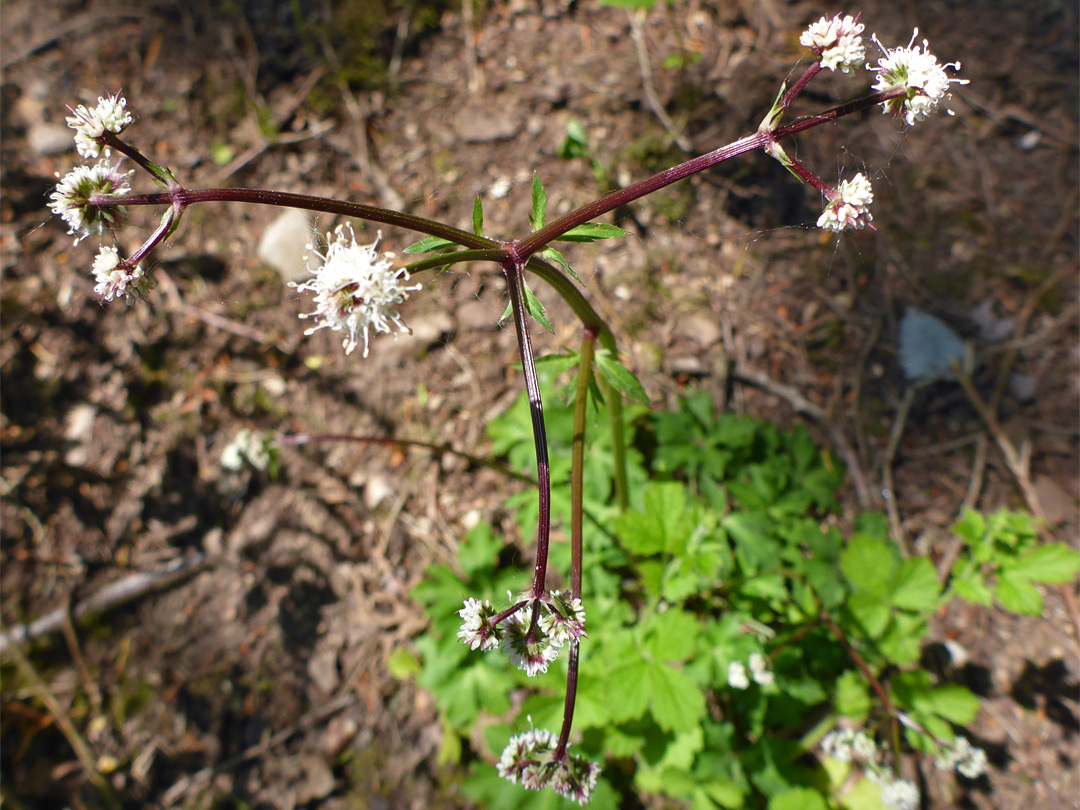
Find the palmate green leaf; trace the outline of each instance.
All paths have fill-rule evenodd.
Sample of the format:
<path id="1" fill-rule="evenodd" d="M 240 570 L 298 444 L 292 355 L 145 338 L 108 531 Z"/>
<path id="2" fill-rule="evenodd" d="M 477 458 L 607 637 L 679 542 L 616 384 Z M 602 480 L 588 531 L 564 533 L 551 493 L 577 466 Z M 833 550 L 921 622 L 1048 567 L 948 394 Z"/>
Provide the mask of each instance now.
<path id="1" fill-rule="evenodd" d="M 665 730 L 674 731 L 685 729 L 698 722 L 705 713 L 705 697 L 697 685 L 683 672 L 661 664 L 653 664 L 650 668 L 652 695 L 652 714 L 658 725 Z"/>
<path id="2" fill-rule="evenodd" d="M 868 715 L 873 703 L 870 695 L 869 686 L 862 674 L 854 670 L 847 670 L 837 679 L 834 700 L 834 708 L 839 714 L 860 720 Z"/>
<path id="3" fill-rule="evenodd" d="M 646 639 L 644 647 L 656 661 L 683 661 L 693 655 L 702 627 L 694 615 L 676 608 L 671 608 L 663 613 L 652 613 L 645 622 Z"/>
<path id="4" fill-rule="evenodd" d="M 505 545 L 504 541 L 495 536 L 490 525 L 482 521 L 468 532 L 463 540 L 459 545 L 458 554 L 458 559 L 463 572 L 471 579 L 475 579 L 480 573 L 490 573 L 494 566 L 499 553 Z"/>
<path id="5" fill-rule="evenodd" d="M 720 807 L 724 810 L 740 810 L 744 805 L 744 794 L 736 783 L 729 781 L 715 780 L 695 789 L 693 796 L 692 810 L 716 810 Z"/>
<path id="6" fill-rule="evenodd" d="M 920 658 L 923 640 L 928 630 L 927 624 L 922 617 L 899 610 L 892 617 L 892 622 L 878 642 L 878 649 L 887 660 L 899 666 L 907 666 L 917 663 Z"/>
<path id="7" fill-rule="evenodd" d="M 532 212 L 530 218 L 530 222 L 533 232 L 537 231 L 543 228 L 545 224 L 547 200 L 546 193 L 538 176 L 534 172 L 532 183 Z"/>
<path id="8" fill-rule="evenodd" d="M 441 251 L 446 249 L 455 247 L 455 243 L 439 237 L 427 237 L 416 242 L 404 249 L 403 254 L 418 254 Z"/>
<path id="9" fill-rule="evenodd" d="M 876 597 L 882 600 L 888 600 L 899 556 L 895 547 L 880 538 L 864 534 L 855 534 L 840 556 L 840 566 L 843 573 L 856 591 Z"/>
<path id="10" fill-rule="evenodd" d="M 894 606 L 919 611 L 928 611 L 935 607 L 941 590 L 936 571 L 930 560 L 924 557 L 920 557 L 901 561 L 894 583 L 891 601 Z"/>
<path id="11" fill-rule="evenodd" d="M 914 708 L 920 711 L 932 713 L 958 725 L 966 725 L 974 720 L 979 711 L 980 705 L 978 697 L 962 686 L 954 684 L 947 684 L 918 694 L 913 702 Z"/>
<path id="12" fill-rule="evenodd" d="M 973 546 L 982 542 L 986 532 L 986 521 L 981 513 L 965 507 L 959 520 L 951 527 L 951 531 Z"/>
<path id="13" fill-rule="evenodd" d="M 772 797 L 768 805 L 768 810 L 828 810 L 824 797 L 817 791 L 810 788 L 793 788 L 777 794 Z"/>
<path id="14" fill-rule="evenodd" d="M 653 482 L 648 485 L 644 493 L 644 512 L 630 511 L 620 516 L 616 522 L 615 528 L 625 548 L 634 553 L 646 555 L 675 550 L 684 544 L 691 528 L 684 516 L 686 508 L 686 494 L 683 485 L 673 482 Z"/>
<path id="15" fill-rule="evenodd" d="M 645 405 L 649 404 L 648 396 L 641 384 L 633 374 L 627 368 L 614 358 L 608 349 L 602 348 L 596 351 L 594 359 L 596 368 L 599 373 L 611 386 L 624 395 Z"/>
<path id="16" fill-rule="evenodd" d="M 886 630 L 892 615 L 891 607 L 875 594 L 866 592 L 856 592 L 847 600 L 847 607 L 856 621 L 870 638 L 879 638 Z"/>
<path id="17" fill-rule="evenodd" d="M 1074 580 L 1080 570 L 1080 554 L 1062 543 L 1052 543 L 1037 547 L 1023 554 L 1015 560 L 1002 565 L 1002 574 L 1013 578 L 1048 584 L 1065 584 Z"/>
<path id="18" fill-rule="evenodd" d="M 1027 580 L 1013 576 L 1009 573 L 1002 573 L 999 577 L 994 593 L 1001 606 L 1007 610 L 1018 614 L 1036 616 L 1041 615 L 1044 603 L 1042 594 Z"/>
<path id="19" fill-rule="evenodd" d="M 654 664 L 644 660 L 638 660 L 608 674 L 606 681 L 610 695 L 618 695 L 618 700 L 612 702 L 611 709 L 612 719 L 616 722 L 624 722 L 642 717 L 648 708 L 651 695 L 651 674 Z"/>
<path id="20" fill-rule="evenodd" d="M 585 223 L 574 228 L 557 238 L 556 241 L 573 242 L 592 242 L 605 239 L 616 238 L 628 235 L 629 232 L 617 226 L 604 223 Z"/>

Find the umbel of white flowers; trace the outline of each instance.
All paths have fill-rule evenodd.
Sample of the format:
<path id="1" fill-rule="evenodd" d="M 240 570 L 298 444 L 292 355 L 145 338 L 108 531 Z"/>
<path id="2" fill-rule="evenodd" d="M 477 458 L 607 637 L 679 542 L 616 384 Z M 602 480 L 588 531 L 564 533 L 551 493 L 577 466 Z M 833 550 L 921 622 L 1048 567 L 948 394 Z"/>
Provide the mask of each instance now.
<path id="1" fill-rule="evenodd" d="M 402 286 L 401 282 L 409 280 L 409 273 L 403 268 L 394 269 L 391 254 L 380 254 L 377 249 L 381 233 L 371 245 L 359 245 L 349 224 L 338 227 L 330 238 L 326 253 L 320 253 L 309 246 L 322 261 L 312 272 L 314 277 L 300 284 L 290 282 L 298 291 L 314 293 L 316 310 L 300 317 L 315 319 L 316 325 L 304 331 L 307 336 L 322 328 L 344 333 L 343 345 L 347 355 L 357 348 L 361 334 L 364 344 L 363 356 L 368 357 L 370 331 L 391 333 L 394 324 L 403 332 L 409 331 L 396 308 L 407 299 L 409 292 L 421 289 L 421 285 Z"/>

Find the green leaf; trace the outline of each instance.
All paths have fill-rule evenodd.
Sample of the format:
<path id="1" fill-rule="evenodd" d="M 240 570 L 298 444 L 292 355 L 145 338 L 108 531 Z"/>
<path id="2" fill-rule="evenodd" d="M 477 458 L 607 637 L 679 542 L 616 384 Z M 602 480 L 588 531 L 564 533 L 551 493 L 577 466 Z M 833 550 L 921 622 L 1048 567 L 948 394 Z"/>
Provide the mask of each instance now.
<path id="1" fill-rule="evenodd" d="M 569 350 L 565 352 L 546 355 L 534 359 L 538 370 L 542 369 L 553 374 L 558 374 L 574 367 L 579 363 L 580 356 L 578 352 L 573 350 Z M 521 364 L 513 364 L 518 368 Z"/>
<path id="2" fill-rule="evenodd" d="M 774 795 L 768 805 L 768 810 L 828 810 L 825 800 L 819 792 L 810 788 L 794 788 Z"/>
<path id="3" fill-rule="evenodd" d="M 959 563 L 954 569 L 951 585 L 958 596 L 972 604 L 989 608 L 993 603 L 993 593 L 980 569 L 979 565 L 973 561 Z"/>
<path id="4" fill-rule="evenodd" d="M 714 807 L 720 807 L 729 810 L 738 810 L 744 806 L 744 794 L 736 783 L 729 781 L 713 781 L 695 790 L 694 803 L 694 810 L 701 808 L 706 808 L 710 810 Z M 699 794 L 710 803 L 706 804 L 699 802 Z"/>
<path id="5" fill-rule="evenodd" d="M 1062 543 L 1051 543 L 1032 549 L 1007 565 L 1002 565 L 1002 574 L 1014 578 L 1048 584 L 1065 584 L 1071 582 L 1080 570 L 1080 554 Z"/>
<path id="6" fill-rule="evenodd" d="M 530 218 L 530 222 L 533 232 L 537 231 L 543 228 L 545 223 L 547 200 L 546 193 L 538 176 L 534 172 L 532 183 L 532 212 Z"/>
<path id="7" fill-rule="evenodd" d="M 397 680 L 404 680 L 421 672 L 422 668 L 420 661 L 415 655 L 403 647 L 398 647 L 387 657 L 387 668 L 393 678 Z"/>
<path id="8" fill-rule="evenodd" d="M 888 626 L 892 613 L 890 606 L 874 594 L 866 592 L 858 592 L 850 597 L 847 604 L 848 608 L 870 638 L 878 638 L 883 634 Z"/>
<path id="9" fill-rule="evenodd" d="M 651 672 L 654 666 L 650 661 L 638 660 L 610 674 L 607 680 L 610 695 L 618 695 L 619 699 L 611 704 L 612 719 L 618 723 L 636 719 L 644 715 L 649 704 L 651 681 Z"/>
<path id="10" fill-rule="evenodd" d="M 952 684 L 936 688 L 917 696 L 914 702 L 914 707 L 922 711 L 929 711 L 953 723 L 960 725 L 966 725 L 974 720 L 979 711 L 980 705 L 978 697 L 963 686 Z"/>
<path id="11" fill-rule="evenodd" d="M 686 495 L 684 486 L 674 482 L 653 482 L 648 485 L 643 496 L 644 510 L 627 512 L 617 519 L 615 527 L 624 547 L 631 552 L 644 555 L 660 553 L 675 546 L 686 537 L 687 528 L 682 518 L 686 505 Z"/>
<path id="12" fill-rule="evenodd" d="M 439 237 L 427 237 L 405 248 L 403 253 L 408 254 L 418 254 L 443 250 L 454 247 L 455 243 Z"/>
<path id="13" fill-rule="evenodd" d="M 541 253 L 542 257 L 559 265 L 576 281 L 580 284 L 583 283 L 580 278 L 570 265 L 562 254 L 556 249 L 548 245 Z"/>
<path id="14" fill-rule="evenodd" d="M 852 537 L 848 546 L 841 552 L 840 559 L 841 570 L 856 591 L 872 595 L 884 599 L 888 598 L 897 559 L 896 549 L 884 540 L 863 534 L 857 534 Z"/>
<path id="15" fill-rule="evenodd" d="M 605 239 L 616 238 L 628 235 L 629 232 L 617 226 L 604 223 L 584 223 L 557 237 L 556 241 L 573 242 L 591 242 Z"/>
<path id="16" fill-rule="evenodd" d="M 847 670 L 837 679 L 834 706 L 837 712 L 842 715 L 858 719 L 866 717 L 872 707 L 873 703 L 869 691 L 869 686 L 864 677 L 858 672 L 854 670 Z"/>
<path id="17" fill-rule="evenodd" d="M 616 390 L 628 397 L 645 405 L 649 404 L 648 396 L 639 381 L 629 370 L 613 357 L 609 350 L 602 348 L 595 352 L 595 363 L 598 371 Z"/>
<path id="18" fill-rule="evenodd" d="M 650 672 L 652 681 L 652 714 L 659 726 L 665 730 L 674 731 L 688 728 L 699 721 L 705 712 L 705 697 L 701 691 L 686 674 L 665 665 L 653 665 Z"/>
<path id="19" fill-rule="evenodd" d="M 436 758 L 436 764 L 440 766 L 459 763 L 461 758 L 462 750 L 461 738 L 454 728 L 448 721 L 446 716 L 440 717 L 442 729 L 442 736 Z"/>
<path id="20" fill-rule="evenodd" d="M 693 614 L 676 608 L 671 608 L 663 613 L 653 614 L 649 617 L 647 624 L 647 640 L 644 646 L 652 655 L 655 661 L 683 661 L 693 655 L 698 637 L 701 631 L 701 626 Z"/>
<path id="21" fill-rule="evenodd" d="M 482 200 L 480 195 L 478 194 L 475 199 L 472 217 L 472 225 L 474 234 L 478 236 L 484 236 L 483 229 L 483 221 Z"/>
<path id="22" fill-rule="evenodd" d="M 630 9 L 650 9 L 656 4 L 657 0 L 600 0 L 600 6 Z"/>
<path id="23" fill-rule="evenodd" d="M 1036 587 L 1028 581 L 1004 573 L 999 577 L 995 592 L 995 596 L 1003 608 L 1017 614 L 1038 616 L 1042 614 L 1043 604 L 1043 597 Z"/>
<path id="24" fill-rule="evenodd" d="M 897 574 L 891 601 L 894 606 L 917 611 L 926 611 L 935 607 L 940 591 L 936 570 L 930 560 L 924 557 L 902 560 Z"/>
<path id="25" fill-rule="evenodd" d="M 986 532 L 986 521 L 980 513 L 970 509 L 965 508 L 960 519 L 950 529 L 970 545 L 974 545 L 982 542 Z"/>
<path id="26" fill-rule="evenodd" d="M 544 308 L 542 304 L 527 284 L 523 284 L 525 302 L 526 308 L 530 315 L 545 328 L 550 332 L 554 333 L 551 323 L 546 316 Z"/>
<path id="27" fill-rule="evenodd" d="M 506 543 L 495 536 L 490 525 L 482 521 L 469 531 L 459 546 L 458 557 L 462 570 L 470 579 L 474 579 L 479 572 L 493 570 L 498 555 Z"/>

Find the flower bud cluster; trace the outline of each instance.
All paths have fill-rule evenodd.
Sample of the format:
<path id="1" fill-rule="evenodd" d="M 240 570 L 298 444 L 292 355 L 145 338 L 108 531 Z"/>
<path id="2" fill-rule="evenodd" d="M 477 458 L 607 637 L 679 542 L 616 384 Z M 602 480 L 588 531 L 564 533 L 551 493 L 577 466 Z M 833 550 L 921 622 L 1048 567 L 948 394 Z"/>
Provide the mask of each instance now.
<path id="1" fill-rule="evenodd" d="M 368 356 L 370 331 L 390 333 L 394 324 L 403 332 L 409 331 L 396 308 L 407 299 L 409 292 L 421 289 L 421 285 L 402 286 L 401 281 L 408 281 L 409 275 L 405 268 L 393 269 L 392 254 L 379 254 L 378 239 L 370 245 L 358 244 L 350 225 L 338 226 L 330 238 L 326 254 L 320 253 L 309 246 L 322 261 L 307 282 L 289 284 L 300 291 L 314 293 L 316 310 L 299 317 L 315 319 L 316 325 L 304 331 L 307 336 L 322 328 L 345 333 L 343 344 L 347 355 L 357 348 L 361 334 L 364 342 L 364 357 Z"/>
<path id="2" fill-rule="evenodd" d="M 838 186 L 836 190 L 832 192 L 827 206 L 817 221 L 818 228 L 840 232 L 848 228 L 859 229 L 870 226 L 873 218 L 868 208 L 874 199 L 870 182 L 862 173 L 858 173 L 852 179 L 843 181 Z"/>
<path id="3" fill-rule="evenodd" d="M 490 651 L 498 647 L 506 654 L 514 665 L 532 677 L 546 672 L 549 664 L 557 658 L 559 652 L 565 643 L 587 637 L 585 630 L 585 611 L 579 598 L 553 591 L 540 599 L 531 601 L 495 624 L 494 620 L 498 615 L 489 601 L 472 598 L 465 600 L 464 608 L 457 613 L 463 620 L 457 637 L 473 650 Z M 533 615 L 538 609 L 540 617 L 534 622 Z"/>
<path id="4" fill-rule="evenodd" d="M 984 750 L 971 744 L 967 737 L 957 736 L 953 746 L 945 750 L 935 761 L 936 768 L 943 770 L 955 770 L 967 779 L 976 779 L 987 772 L 988 759 Z"/>
<path id="5" fill-rule="evenodd" d="M 852 73 L 854 69 L 862 66 L 865 60 L 865 49 L 860 36 L 865 26 L 857 22 L 858 16 L 842 16 L 838 14 L 833 18 L 823 17 L 809 27 L 800 37 L 800 43 L 818 54 L 823 68 L 846 73 Z"/>
<path id="6" fill-rule="evenodd" d="M 99 97 L 98 104 L 90 108 L 80 104 L 65 121 L 76 132 L 75 139 L 77 149 L 80 155 L 88 159 L 99 158 L 104 144 L 104 136 L 106 132 L 120 135 L 133 121 L 133 117 L 126 107 L 127 102 L 122 96 L 116 94 L 109 97 Z"/>
<path id="7" fill-rule="evenodd" d="M 760 686 L 768 686 L 774 684 L 774 673 L 768 669 L 768 662 L 764 655 L 756 652 L 749 655 L 748 666 L 739 660 L 733 661 L 728 666 L 728 685 L 734 689 L 743 690 L 750 688 L 751 679 Z"/>
<path id="8" fill-rule="evenodd" d="M 120 203 L 130 191 L 127 179 L 131 172 L 122 172 L 118 165 L 111 165 L 109 151 L 105 146 L 105 133 L 120 134 L 133 122 L 125 99 L 118 95 L 98 98 L 98 105 L 89 108 L 80 104 L 66 120 L 69 126 L 75 130 L 75 144 L 80 155 L 87 159 L 102 158 L 93 166 L 79 165 L 60 178 L 51 197 L 50 209 L 70 227 L 68 233 L 76 236 L 76 244 L 91 234 L 101 235 L 118 230 L 127 213 Z M 121 258 L 115 247 L 102 246 L 92 265 L 96 293 L 103 302 L 121 298 L 144 297 L 152 284 L 139 263 Z"/>
<path id="9" fill-rule="evenodd" d="M 564 752 L 559 760 L 554 759 L 558 740 L 554 734 L 544 729 L 531 729 L 526 732 L 512 737 L 503 752 L 497 767 L 499 775 L 530 790 L 539 790 L 545 787 L 550 787 L 561 795 L 581 805 L 588 803 L 596 786 L 600 770 L 599 765 L 580 756 Z"/>

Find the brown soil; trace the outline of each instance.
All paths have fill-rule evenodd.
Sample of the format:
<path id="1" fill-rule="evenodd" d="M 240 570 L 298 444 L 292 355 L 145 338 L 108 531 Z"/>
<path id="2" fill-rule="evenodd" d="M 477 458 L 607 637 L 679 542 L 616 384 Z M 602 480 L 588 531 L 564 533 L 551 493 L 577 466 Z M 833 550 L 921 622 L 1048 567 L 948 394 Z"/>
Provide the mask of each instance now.
<path id="1" fill-rule="evenodd" d="M 599 192 L 589 161 L 557 156 L 571 119 L 582 123 L 610 183 L 625 183 L 682 159 L 648 103 L 627 13 L 581 0 L 489 2 L 465 18 L 459 3 L 362 2 L 330 15 L 327 3 L 111 4 L 14 0 L 3 5 L 2 383 L 2 617 L 6 629 L 80 600 L 127 575 L 201 552 L 210 561 L 194 575 L 39 646 L 29 656 L 55 702 L 53 710 L 5 663 L 2 796 L 14 807 L 92 807 L 97 799 L 56 721 L 67 716 L 128 807 L 460 807 L 459 773 L 435 765 L 441 731 L 429 696 L 389 675 L 385 658 L 426 627 L 408 592 L 430 564 L 451 558 L 464 526 L 477 516 L 512 526 L 500 506 L 517 484 L 453 456 L 381 446 L 310 445 L 284 452 L 279 478 L 223 472 L 219 454 L 239 428 L 397 436 L 485 452 L 484 427 L 520 390 L 512 331 L 497 326 L 506 296 L 495 267 L 430 277 L 404 311 L 414 336 L 376 340 L 364 362 L 324 331 L 304 339 L 297 316 L 307 306 L 256 258 L 255 246 L 276 211 L 230 205 L 190 211 L 154 270 L 159 283 L 149 305 L 99 307 L 88 275 L 93 239 L 76 247 L 45 207 L 53 178 L 77 159 L 43 146 L 70 107 L 122 88 L 138 118 L 128 137 L 191 187 L 240 184 L 373 201 L 467 227 L 474 194 L 484 192 L 487 233 L 508 238 L 524 233 L 532 172 L 546 183 L 550 210 L 563 213 Z M 905 41 L 916 24 L 938 54 L 961 60 L 969 86 L 957 89 L 953 119 L 942 114 L 907 133 L 875 113 L 816 130 L 798 141 L 798 157 L 828 180 L 865 168 L 875 180 L 875 231 L 835 240 L 814 229 L 819 197 L 762 155 L 739 159 L 618 214 L 633 238 L 569 253 L 655 403 L 669 405 L 688 384 L 723 390 L 729 361 L 781 381 L 824 410 L 856 450 L 871 506 L 882 509 L 882 459 L 905 386 L 897 361 L 896 326 L 907 304 L 932 312 L 975 341 L 986 362 L 975 383 L 987 398 L 1010 345 L 1037 393 L 1025 403 L 1006 393 L 999 406 L 1002 432 L 1030 450 L 1032 476 L 1049 518 L 1048 536 L 1075 542 L 1077 527 L 1077 23 L 1074 5 L 1003 0 L 958 7 L 920 1 L 862 6 L 863 19 L 888 42 Z M 961 795 L 949 779 L 927 785 L 929 806 L 1022 809 L 1078 806 L 1077 615 L 1073 590 L 1051 589 L 1041 620 L 957 606 L 940 617 L 935 633 L 968 651 L 964 677 L 990 699 L 973 728 L 994 755 L 990 778 Z M 702 153 L 752 130 L 800 56 L 797 33 L 821 11 L 805 3 L 686 0 L 653 8 L 643 23 L 657 94 L 680 132 Z M 959 388 L 942 383 L 918 396 L 893 468 L 901 529 L 918 550 L 940 560 L 951 545 L 947 529 L 968 492 L 985 426 Z M 979 509 L 1025 505 L 1020 489 L 991 439 L 978 489 Z M 791 423 L 794 401 L 734 382 L 730 404 L 741 412 Z M 981 304 L 1024 331 L 1013 344 L 982 342 L 971 312 Z M 557 335 L 537 338 L 542 353 L 576 342 L 570 312 L 549 300 Z M 824 108 L 843 83 L 824 79 L 805 108 Z M 136 214 L 120 245 L 136 247 L 153 223 Z M 401 249 L 411 238 L 384 227 L 383 244 Z M 684 67 L 660 67 L 665 57 L 682 55 Z"/>

